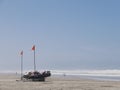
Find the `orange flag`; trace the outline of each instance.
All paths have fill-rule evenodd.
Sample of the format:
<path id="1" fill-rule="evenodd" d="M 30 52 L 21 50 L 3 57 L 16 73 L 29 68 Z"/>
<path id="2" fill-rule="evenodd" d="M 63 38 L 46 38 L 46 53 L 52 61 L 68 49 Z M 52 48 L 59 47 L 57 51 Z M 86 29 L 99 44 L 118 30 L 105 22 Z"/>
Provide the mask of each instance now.
<path id="1" fill-rule="evenodd" d="M 33 52 L 35 49 L 35 44 L 32 48 Z"/>
<path id="2" fill-rule="evenodd" d="M 22 50 L 20 54 L 23 55 L 23 51 Z"/>

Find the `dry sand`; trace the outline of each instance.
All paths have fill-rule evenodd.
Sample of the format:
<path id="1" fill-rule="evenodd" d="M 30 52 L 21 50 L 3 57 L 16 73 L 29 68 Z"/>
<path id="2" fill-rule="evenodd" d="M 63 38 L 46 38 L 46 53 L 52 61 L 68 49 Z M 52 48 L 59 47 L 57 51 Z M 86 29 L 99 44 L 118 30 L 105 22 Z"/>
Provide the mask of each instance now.
<path id="1" fill-rule="evenodd" d="M 116 81 L 102 81 L 94 80 L 75 78 L 68 78 L 67 76 L 65 77 L 57 77 L 53 76 L 49 78 L 46 79 L 46 82 L 32 82 L 28 81 L 30 82 L 26 81 L 27 82 L 19 81 L 19 77 L 20 78 L 18 75 L 12 74 L 0 74 L 0 90 L 120 90 L 120 82 Z M 16 81 L 17 79 L 18 81 Z"/>

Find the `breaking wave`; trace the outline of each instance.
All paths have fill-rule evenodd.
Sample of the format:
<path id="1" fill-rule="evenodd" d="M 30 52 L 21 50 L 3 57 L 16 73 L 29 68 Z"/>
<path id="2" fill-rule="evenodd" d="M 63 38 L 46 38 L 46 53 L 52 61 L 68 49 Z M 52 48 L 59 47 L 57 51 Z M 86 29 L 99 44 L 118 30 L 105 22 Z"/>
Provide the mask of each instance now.
<path id="1" fill-rule="evenodd" d="M 68 76 L 75 76 L 85 78 L 91 79 L 102 80 L 118 81 L 120 81 L 120 70 L 53 70 L 51 71 L 53 75 L 61 75 L 65 76 L 63 75 Z"/>
<path id="2" fill-rule="evenodd" d="M 51 70 L 52 74 L 57 75 L 64 75 L 62 74 L 71 75 L 79 75 L 92 76 L 120 76 L 120 70 Z"/>

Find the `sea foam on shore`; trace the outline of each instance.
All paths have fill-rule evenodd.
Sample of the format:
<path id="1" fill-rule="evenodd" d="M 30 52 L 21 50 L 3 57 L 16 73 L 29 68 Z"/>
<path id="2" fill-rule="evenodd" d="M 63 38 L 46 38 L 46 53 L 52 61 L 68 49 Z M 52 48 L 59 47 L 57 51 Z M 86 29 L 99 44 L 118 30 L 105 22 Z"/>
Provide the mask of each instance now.
<path id="1" fill-rule="evenodd" d="M 120 81 L 120 70 L 53 70 L 51 71 L 53 75 L 57 75 L 70 76 L 75 76 L 79 77 L 92 79 L 103 80 L 109 80 L 116 81 Z"/>

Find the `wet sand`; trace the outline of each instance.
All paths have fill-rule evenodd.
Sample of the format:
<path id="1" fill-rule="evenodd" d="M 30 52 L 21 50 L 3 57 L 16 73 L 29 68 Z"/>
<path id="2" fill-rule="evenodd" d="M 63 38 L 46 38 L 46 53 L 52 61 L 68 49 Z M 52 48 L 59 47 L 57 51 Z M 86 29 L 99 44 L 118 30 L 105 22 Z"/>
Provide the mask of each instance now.
<path id="1" fill-rule="evenodd" d="M 92 80 L 88 79 L 76 78 L 72 78 L 65 76 L 66 77 L 53 76 L 49 78 L 47 78 L 45 82 L 38 82 L 24 81 L 26 82 L 20 81 L 20 77 L 18 75 L 12 74 L 0 74 L 0 90 L 119 90 L 120 88 L 120 82 L 118 81 L 106 81 Z"/>

